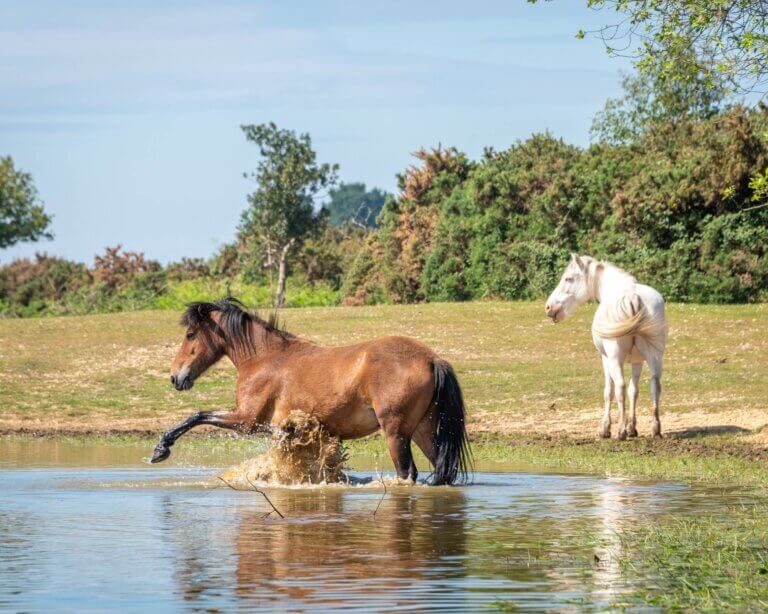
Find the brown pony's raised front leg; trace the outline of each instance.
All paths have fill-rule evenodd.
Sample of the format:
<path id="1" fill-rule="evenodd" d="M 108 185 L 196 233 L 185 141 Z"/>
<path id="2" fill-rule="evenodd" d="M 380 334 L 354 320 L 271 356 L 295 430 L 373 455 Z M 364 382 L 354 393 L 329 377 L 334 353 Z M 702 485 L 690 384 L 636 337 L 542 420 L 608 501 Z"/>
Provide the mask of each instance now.
<path id="1" fill-rule="evenodd" d="M 180 436 L 196 426 L 203 425 L 210 425 L 222 428 L 237 430 L 242 428 L 242 422 L 237 419 L 235 412 L 230 411 L 224 412 L 207 412 L 203 411 L 192 415 L 180 424 L 164 433 L 160 441 L 155 448 L 150 463 L 157 463 L 169 458 L 171 452 L 170 448 Z"/>

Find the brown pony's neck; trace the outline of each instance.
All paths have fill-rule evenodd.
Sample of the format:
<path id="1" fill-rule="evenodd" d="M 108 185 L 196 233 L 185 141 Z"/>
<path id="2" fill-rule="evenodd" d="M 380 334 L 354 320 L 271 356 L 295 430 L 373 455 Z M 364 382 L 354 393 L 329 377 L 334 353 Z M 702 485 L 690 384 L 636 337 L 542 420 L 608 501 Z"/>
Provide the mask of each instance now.
<path id="1" fill-rule="evenodd" d="M 249 331 L 245 339 L 236 340 L 225 337 L 224 353 L 238 370 L 255 359 L 259 358 L 276 351 L 283 351 L 297 339 L 293 336 L 271 327 L 259 319 L 255 319 L 248 323 Z"/>

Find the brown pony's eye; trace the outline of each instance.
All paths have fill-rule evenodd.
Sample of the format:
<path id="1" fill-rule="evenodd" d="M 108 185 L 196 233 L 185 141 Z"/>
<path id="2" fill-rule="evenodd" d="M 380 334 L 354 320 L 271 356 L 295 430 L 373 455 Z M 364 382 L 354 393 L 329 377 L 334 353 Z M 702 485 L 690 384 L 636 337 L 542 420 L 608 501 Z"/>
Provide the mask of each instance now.
<path id="1" fill-rule="evenodd" d="M 195 333 L 193 332 L 188 332 L 186 335 L 186 339 L 191 341 L 192 340 L 195 338 Z"/>

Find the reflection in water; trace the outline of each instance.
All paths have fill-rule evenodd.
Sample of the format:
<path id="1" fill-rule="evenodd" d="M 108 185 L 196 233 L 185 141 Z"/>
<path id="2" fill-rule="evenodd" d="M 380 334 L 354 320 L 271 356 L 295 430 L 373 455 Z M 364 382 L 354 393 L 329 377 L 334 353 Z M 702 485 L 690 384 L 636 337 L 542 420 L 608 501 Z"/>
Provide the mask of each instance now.
<path id="1" fill-rule="evenodd" d="M 240 602 L 273 607 L 336 607 L 353 604 L 386 607 L 418 607 L 427 602 L 452 607 L 511 600 L 519 605 L 548 605 L 588 598 L 592 604 L 609 606 L 627 590 L 619 565 L 620 531 L 633 514 L 652 514 L 666 504 L 657 496 L 665 487 L 639 487 L 628 482 L 577 477 L 489 474 L 480 476 L 486 482 L 465 489 L 435 488 L 391 489 L 375 517 L 372 513 L 381 495 L 361 488 L 279 489 L 270 491 L 270 497 L 287 518 L 265 517 L 266 505 L 256 493 L 223 491 L 216 494 L 227 499 L 226 511 L 210 507 L 211 517 L 201 517 L 199 506 L 193 519 L 188 508 L 167 498 L 164 518 L 177 558 L 176 582 L 185 601 L 205 603 L 222 594 L 223 587 L 230 587 Z M 201 524 L 205 526 L 206 540 L 199 540 Z M 231 567 L 221 565 L 229 559 Z"/>
<path id="2" fill-rule="evenodd" d="M 501 604 L 540 610 L 563 610 L 583 603 L 600 610 L 625 601 L 629 586 L 620 566 L 623 530 L 637 522 L 652 522 L 661 515 L 712 512 L 744 497 L 737 493 L 700 491 L 676 484 L 646 484 L 589 477 L 511 473 L 479 473 L 473 486 L 459 488 L 391 487 L 376 516 L 372 515 L 382 494 L 378 486 L 268 490 L 270 497 L 287 518 L 263 517 L 268 507 L 258 494 L 204 486 L 214 468 L 115 466 L 115 458 L 104 458 L 105 468 L 44 464 L 44 469 L 24 469 L 18 459 L 44 451 L 36 444 L 34 451 L 12 448 L 10 462 L 0 452 L 0 514 L 0 610 L 36 611 L 87 606 L 93 610 L 263 609 L 422 609 L 437 608 L 464 610 Z"/>
<path id="3" fill-rule="evenodd" d="M 336 488 L 315 490 L 312 494 L 293 490 L 270 491 L 270 497 L 287 518 L 266 517 L 258 496 L 251 493 L 234 494 L 241 499 L 234 509 L 236 527 L 234 538 L 218 533 L 215 521 L 205 547 L 188 534 L 196 529 L 178 516 L 187 515 L 167 501 L 165 518 L 170 531 L 174 531 L 179 563 L 177 578 L 181 592 L 187 600 L 208 600 L 208 590 L 216 592 L 222 586 L 221 561 L 209 551 L 212 540 L 219 540 L 219 547 L 229 540 L 235 561 L 234 588 L 239 598 L 278 603 L 301 602 L 333 607 L 347 603 L 418 604 L 421 598 L 417 592 L 410 597 L 406 588 L 432 578 L 447 581 L 465 572 L 463 562 L 466 557 L 465 496 L 460 489 L 441 489 L 440 496 L 422 496 L 427 489 L 391 489 L 375 516 L 373 512 L 380 496 L 377 492 L 361 493 Z"/>
<path id="4" fill-rule="evenodd" d="M 613 480 L 605 480 L 596 490 L 595 494 L 596 504 L 600 510 L 595 555 L 596 566 L 595 575 L 595 594 L 609 603 L 615 600 L 621 592 L 625 593 L 621 575 L 620 562 L 623 554 L 622 549 L 621 531 L 623 526 L 636 521 L 635 507 L 638 503 L 632 493 L 624 492 L 620 482 Z"/>

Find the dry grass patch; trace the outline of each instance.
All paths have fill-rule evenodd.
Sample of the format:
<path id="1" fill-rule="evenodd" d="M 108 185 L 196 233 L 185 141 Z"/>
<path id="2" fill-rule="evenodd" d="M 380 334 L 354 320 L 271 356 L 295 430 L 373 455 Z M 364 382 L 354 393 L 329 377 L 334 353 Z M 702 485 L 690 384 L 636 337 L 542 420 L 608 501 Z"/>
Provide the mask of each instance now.
<path id="1" fill-rule="evenodd" d="M 290 331 L 323 344 L 345 344 L 387 334 L 407 334 L 421 339 L 454 364 L 466 394 L 471 429 L 509 433 L 566 434 L 577 437 L 594 436 L 602 405 L 602 376 L 599 357 L 590 340 L 589 325 L 593 310 L 585 308 L 567 322 L 554 327 L 544 317 L 540 303 L 477 302 L 473 303 L 285 310 L 282 315 Z M 233 405 L 235 370 L 225 361 L 203 377 L 189 393 L 177 393 L 168 383 L 168 368 L 183 335 L 174 312 L 140 312 L 134 313 L 32 320 L 0 320 L 0 431 L 114 431 L 159 430 L 194 411 L 229 408 Z M 665 432 L 699 430 L 705 435 L 717 427 L 736 427 L 754 432 L 768 422 L 768 308 L 764 305 L 720 306 L 669 305 L 670 337 L 663 380 L 662 423 Z M 645 371 L 638 410 L 640 435 L 648 433 L 649 395 Z M 764 434 L 743 435 L 763 446 Z"/>

